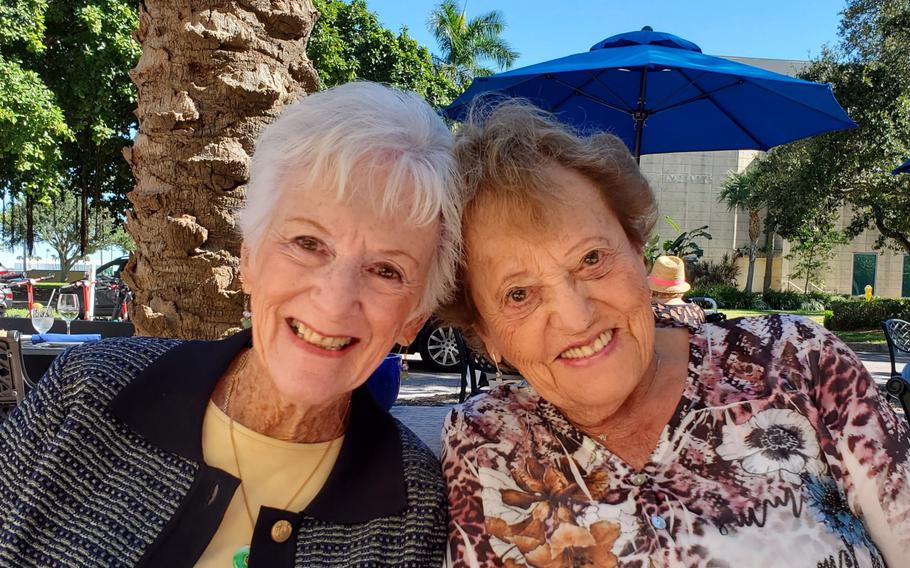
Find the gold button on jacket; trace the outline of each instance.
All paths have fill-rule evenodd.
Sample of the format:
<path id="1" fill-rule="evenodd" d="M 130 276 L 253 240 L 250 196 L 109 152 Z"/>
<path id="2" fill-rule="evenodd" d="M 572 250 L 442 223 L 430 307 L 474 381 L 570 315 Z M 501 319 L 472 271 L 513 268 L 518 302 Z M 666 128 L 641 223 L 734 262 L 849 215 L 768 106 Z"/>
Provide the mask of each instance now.
<path id="1" fill-rule="evenodd" d="M 292 524 L 286 520 L 280 520 L 275 523 L 271 529 L 271 536 L 274 541 L 278 543 L 282 543 L 288 540 L 292 533 Z"/>

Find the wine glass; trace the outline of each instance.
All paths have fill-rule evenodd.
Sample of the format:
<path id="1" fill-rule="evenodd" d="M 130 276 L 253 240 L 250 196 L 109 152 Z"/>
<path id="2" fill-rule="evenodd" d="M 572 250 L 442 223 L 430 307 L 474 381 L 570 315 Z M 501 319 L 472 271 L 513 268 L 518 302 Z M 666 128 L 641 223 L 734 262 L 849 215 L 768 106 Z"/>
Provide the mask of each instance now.
<path id="1" fill-rule="evenodd" d="M 58 299 L 58 311 L 62 319 L 66 320 L 67 334 L 71 333 L 70 329 L 71 321 L 77 318 L 79 314 L 79 305 L 78 296 L 75 294 L 61 294 Z"/>
<path id="2" fill-rule="evenodd" d="M 32 325 L 39 335 L 46 334 L 52 327 L 54 320 L 53 310 L 51 306 L 41 306 L 39 305 L 32 308 L 31 313 L 31 319 Z"/>

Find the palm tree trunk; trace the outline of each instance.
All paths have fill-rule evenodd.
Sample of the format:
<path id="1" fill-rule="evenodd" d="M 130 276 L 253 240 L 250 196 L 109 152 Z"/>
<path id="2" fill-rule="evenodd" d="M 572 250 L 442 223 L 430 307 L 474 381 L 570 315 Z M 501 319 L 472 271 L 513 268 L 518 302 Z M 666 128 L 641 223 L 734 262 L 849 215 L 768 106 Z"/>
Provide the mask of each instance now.
<path id="1" fill-rule="evenodd" d="M 749 293 L 752 292 L 754 273 L 754 266 L 757 250 L 757 242 L 761 232 L 761 222 L 760 211 L 757 209 L 751 209 L 749 212 L 749 218 L 748 235 L 750 240 L 749 245 L 749 258 L 746 282 L 745 291 Z"/>
<path id="2" fill-rule="evenodd" d="M 306 55 L 306 43 L 317 16 L 310 0 L 144 0 L 139 3 L 140 21 L 137 37 L 144 50 L 131 76 L 138 89 L 139 131 L 132 147 L 124 150 L 137 182 L 128 196 L 135 209 L 128 215 L 127 230 L 138 245 L 122 274 L 135 295 L 132 316 L 138 334 L 190 338 L 216 338 L 239 326 L 243 306 L 238 276 L 240 239 L 234 213 L 243 200 L 255 138 L 278 114 L 283 106 L 316 89 L 319 80 Z"/>
<path id="3" fill-rule="evenodd" d="M 766 222 L 765 229 L 765 269 L 762 287 L 763 293 L 768 292 L 771 288 L 773 269 L 774 241 L 774 232 Z"/>
<path id="4" fill-rule="evenodd" d="M 746 281 L 744 291 L 750 293 L 752 292 L 754 276 L 754 272 L 756 253 L 756 246 L 754 242 L 749 245 L 749 256 Z"/>

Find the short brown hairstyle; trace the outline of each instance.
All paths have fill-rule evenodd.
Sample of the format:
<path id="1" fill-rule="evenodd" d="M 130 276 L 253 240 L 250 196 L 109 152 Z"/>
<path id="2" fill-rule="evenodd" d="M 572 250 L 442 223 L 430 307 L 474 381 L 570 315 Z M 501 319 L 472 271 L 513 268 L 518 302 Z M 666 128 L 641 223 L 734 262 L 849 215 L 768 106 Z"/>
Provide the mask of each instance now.
<path id="1" fill-rule="evenodd" d="M 508 214 L 510 221 L 526 222 L 531 227 L 547 226 L 547 205 L 560 200 L 547 172 L 548 166 L 557 165 L 583 175 L 598 188 L 606 204 L 619 220 L 629 241 L 638 248 L 643 248 L 657 219 L 657 208 L 653 192 L 624 143 L 614 135 L 603 133 L 586 134 L 574 131 L 559 122 L 550 114 L 521 99 L 505 99 L 492 104 L 481 101 L 474 106 L 457 133 L 454 149 L 460 183 L 466 200 L 462 216 L 463 232 L 480 212 Z M 474 329 L 479 316 L 468 289 L 464 259 L 456 277 L 456 290 L 453 300 L 441 307 L 439 314 L 444 321 L 461 328 L 472 346 L 479 347 Z"/>

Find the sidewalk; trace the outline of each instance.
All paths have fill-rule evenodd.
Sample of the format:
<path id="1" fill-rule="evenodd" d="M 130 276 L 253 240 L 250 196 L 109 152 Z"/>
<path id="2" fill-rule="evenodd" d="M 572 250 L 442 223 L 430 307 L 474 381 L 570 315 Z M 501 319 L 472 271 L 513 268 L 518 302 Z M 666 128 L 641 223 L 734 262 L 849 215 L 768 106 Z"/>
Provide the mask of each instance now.
<path id="1" fill-rule="evenodd" d="M 411 371 L 408 377 L 402 381 L 399 397 L 391 413 L 417 434 L 438 457 L 441 449 L 441 434 L 444 418 L 457 402 L 460 376 L 456 374 Z M 891 373 L 888 353 L 860 352 L 857 354 L 878 385 L 883 388 Z M 896 369 L 899 374 L 910 357 L 899 357 Z"/>

